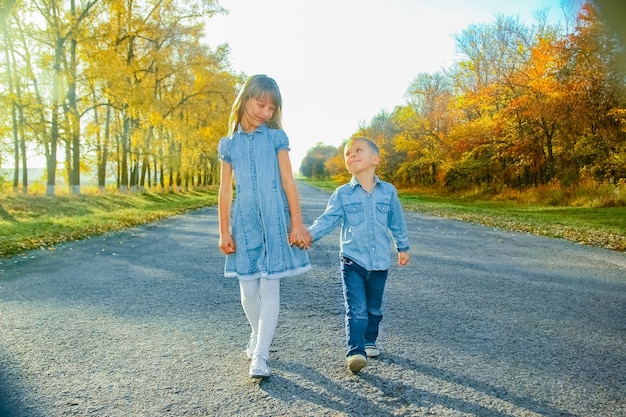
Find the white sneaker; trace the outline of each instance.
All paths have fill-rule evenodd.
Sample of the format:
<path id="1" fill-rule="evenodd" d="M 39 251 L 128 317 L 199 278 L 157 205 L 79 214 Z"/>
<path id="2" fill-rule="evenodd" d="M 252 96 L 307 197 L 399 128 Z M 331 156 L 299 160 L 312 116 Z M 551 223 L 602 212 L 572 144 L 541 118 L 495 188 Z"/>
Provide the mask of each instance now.
<path id="1" fill-rule="evenodd" d="M 366 345 L 365 348 L 365 350 L 367 357 L 377 357 L 380 355 L 380 351 L 378 347 L 375 345 Z"/>
<path id="2" fill-rule="evenodd" d="M 255 378 L 260 379 L 269 377 L 271 374 L 269 368 L 267 359 L 262 357 L 256 356 L 253 357 L 250 365 L 249 374 L 251 378 Z"/>

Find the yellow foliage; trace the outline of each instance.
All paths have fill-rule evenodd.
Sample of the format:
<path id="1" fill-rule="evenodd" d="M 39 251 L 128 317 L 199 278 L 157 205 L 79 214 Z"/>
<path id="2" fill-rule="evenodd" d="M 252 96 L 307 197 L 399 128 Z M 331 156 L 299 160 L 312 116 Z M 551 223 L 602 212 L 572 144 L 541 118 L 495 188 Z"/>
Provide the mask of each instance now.
<path id="1" fill-rule="evenodd" d="M 626 109 L 624 108 L 614 108 L 609 111 L 608 115 L 612 117 L 620 124 L 622 132 L 626 133 Z"/>

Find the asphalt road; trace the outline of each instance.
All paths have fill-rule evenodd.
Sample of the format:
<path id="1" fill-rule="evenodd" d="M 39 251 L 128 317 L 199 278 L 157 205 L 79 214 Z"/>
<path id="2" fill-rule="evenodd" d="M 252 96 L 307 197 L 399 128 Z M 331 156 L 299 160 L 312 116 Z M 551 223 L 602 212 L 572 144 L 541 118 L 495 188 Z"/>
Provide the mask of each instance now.
<path id="1" fill-rule="evenodd" d="M 406 212 L 413 258 L 409 267 L 392 267 L 386 293 L 380 343 L 382 355 L 355 377 L 345 369 L 342 298 L 338 270 L 338 231 L 316 243 L 309 252 L 314 271 L 282 281 L 281 316 L 271 354 L 272 377 L 258 384 L 249 379 L 243 349 L 249 333 L 239 302 L 237 281 L 223 278 L 223 255 L 217 250 L 217 209 L 209 208 L 154 223 L 0 261 L 0 416 L 386 416 L 626 416 L 626 254 L 569 242 Z M 324 210 L 329 194 L 301 184 L 300 191 L 305 222 L 309 224 Z"/>

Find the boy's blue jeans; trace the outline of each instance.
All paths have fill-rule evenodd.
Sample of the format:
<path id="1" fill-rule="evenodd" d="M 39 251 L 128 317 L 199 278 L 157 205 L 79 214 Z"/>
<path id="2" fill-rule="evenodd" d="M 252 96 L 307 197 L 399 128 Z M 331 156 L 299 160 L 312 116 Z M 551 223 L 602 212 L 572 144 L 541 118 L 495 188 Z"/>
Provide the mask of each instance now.
<path id="1" fill-rule="evenodd" d="M 341 257 L 341 272 L 343 289 L 346 312 L 345 321 L 348 357 L 357 354 L 365 355 L 365 345 L 375 344 L 379 331 L 379 325 L 383 317 L 381 309 L 385 284 L 387 279 L 388 271 L 368 271 L 347 257 Z"/>

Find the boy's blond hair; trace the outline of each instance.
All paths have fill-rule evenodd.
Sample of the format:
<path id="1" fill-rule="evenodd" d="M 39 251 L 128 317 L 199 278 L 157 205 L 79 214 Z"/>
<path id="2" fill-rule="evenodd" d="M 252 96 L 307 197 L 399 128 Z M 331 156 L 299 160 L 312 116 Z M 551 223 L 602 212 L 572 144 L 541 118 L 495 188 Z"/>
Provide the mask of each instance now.
<path id="1" fill-rule="evenodd" d="M 372 140 L 365 137 L 354 137 L 350 139 L 349 139 L 344 148 L 344 152 L 357 140 L 365 142 L 376 155 L 380 155 L 380 153 L 378 145 L 373 141 Z"/>

